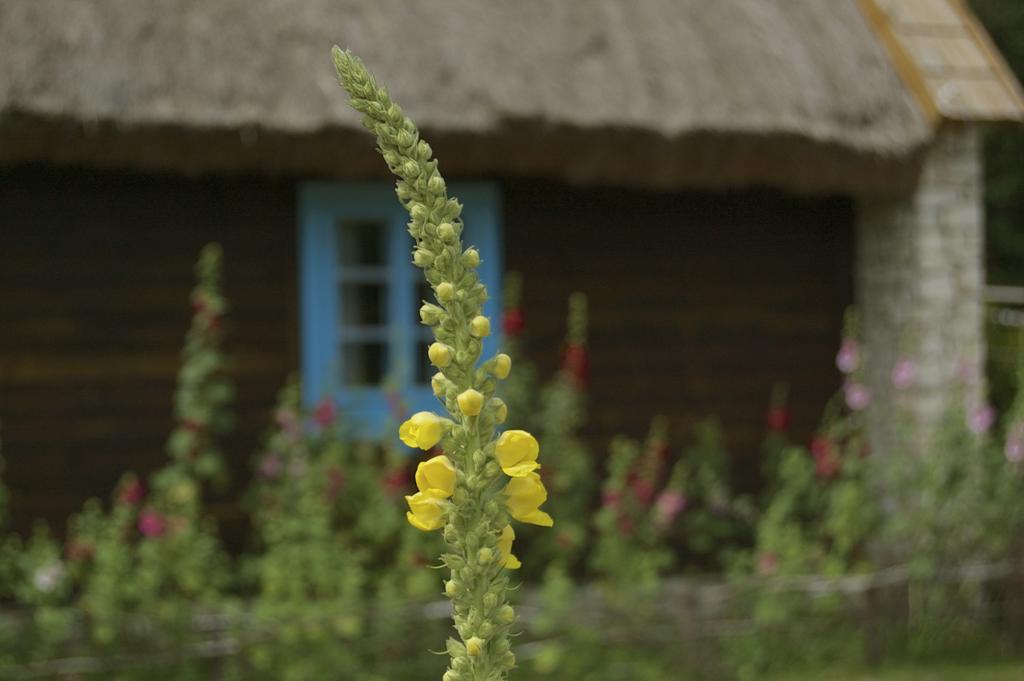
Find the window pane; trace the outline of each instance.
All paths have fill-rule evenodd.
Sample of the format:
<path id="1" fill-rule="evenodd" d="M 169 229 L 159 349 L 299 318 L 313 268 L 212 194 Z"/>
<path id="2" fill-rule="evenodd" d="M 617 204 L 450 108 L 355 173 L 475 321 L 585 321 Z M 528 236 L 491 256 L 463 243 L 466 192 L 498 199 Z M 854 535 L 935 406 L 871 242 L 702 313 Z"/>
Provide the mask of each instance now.
<path id="1" fill-rule="evenodd" d="M 427 349 L 432 340 L 432 336 L 428 339 L 422 340 L 416 344 L 416 350 L 414 379 L 414 383 L 420 385 L 429 384 L 431 378 L 436 370 L 430 363 L 427 353 Z"/>
<path id="2" fill-rule="evenodd" d="M 386 230 L 384 222 L 365 220 L 348 220 L 338 223 L 338 252 L 339 263 L 343 266 L 369 266 L 386 264 Z"/>
<path id="3" fill-rule="evenodd" d="M 424 302 L 433 303 L 437 304 L 434 295 L 429 283 L 422 281 L 416 285 L 416 290 L 413 302 L 414 303 L 413 318 L 415 323 L 420 324 L 419 309 Z M 416 276 L 421 276 L 417 271 Z"/>
<path id="4" fill-rule="evenodd" d="M 387 316 L 387 298 L 386 285 L 370 283 L 346 283 L 341 285 L 340 312 L 341 323 L 345 325 L 376 325 L 385 323 Z"/>
<path id="5" fill-rule="evenodd" d="M 342 344 L 341 350 L 342 354 L 342 383 L 347 386 L 374 386 L 379 385 L 383 382 L 386 371 L 387 351 L 386 344 L 379 342 L 350 342 Z"/>

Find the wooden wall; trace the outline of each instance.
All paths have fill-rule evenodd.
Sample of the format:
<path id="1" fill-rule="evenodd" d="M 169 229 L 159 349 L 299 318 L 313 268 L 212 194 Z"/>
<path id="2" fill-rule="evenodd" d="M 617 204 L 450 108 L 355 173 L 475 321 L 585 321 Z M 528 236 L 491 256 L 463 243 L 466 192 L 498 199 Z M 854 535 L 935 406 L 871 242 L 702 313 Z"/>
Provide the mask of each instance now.
<path id="1" fill-rule="evenodd" d="M 0 170 L 0 420 L 16 525 L 24 530 L 37 515 L 63 527 L 63 519 L 91 495 L 106 497 L 124 469 L 145 473 L 164 462 L 164 441 L 170 429 L 175 372 L 190 313 L 188 297 L 193 284 L 192 266 L 202 245 L 219 240 L 226 254 L 225 292 L 231 304 L 227 348 L 235 357 L 239 426 L 228 444 L 231 462 L 244 472 L 266 425 L 277 389 L 296 362 L 296 287 L 293 183 L 254 177 L 219 179 L 36 168 Z M 239 518 L 230 503 L 218 509 L 228 525 Z"/>
<path id="2" fill-rule="evenodd" d="M 659 193 L 575 189 L 544 184 L 512 184 L 505 192 L 507 267 L 523 272 L 528 350 L 547 371 L 558 363 L 567 297 L 574 289 L 589 294 L 591 317 L 591 440 L 602 449 L 616 432 L 642 437 L 653 414 L 670 416 L 675 442 L 682 442 L 692 421 L 714 415 L 721 417 L 739 465 L 741 485 L 756 485 L 758 468 L 755 459 L 763 433 L 764 414 L 773 382 L 790 382 L 795 436 L 809 438 L 825 403 L 840 384 L 833 362 L 845 307 L 852 302 L 853 214 L 847 200 L 795 198 L 769 191 L 726 193 Z"/>
<path id="3" fill-rule="evenodd" d="M 227 350 L 235 356 L 239 425 L 227 444 L 232 465 L 242 480 L 264 431 L 277 389 L 298 362 L 294 181 L 256 177 L 198 178 L 36 167 L 0 170 L 0 420 L 17 527 L 25 530 L 35 516 L 47 518 L 57 526 L 89 496 L 106 496 L 124 469 L 146 473 L 163 462 L 178 355 L 188 322 L 192 264 L 202 244 L 215 239 L 224 246 L 226 294 L 232 305 Z M 792 383 L 795 432 L 807 437 L 839 380 L 832 365 L 843 309 L 851 301 L 852 209 L 847 201 L 798 199 L 767 191 L 726 194 L 584 190 L 548 183 L 515 182 L 504 185 L 506 266 L 524 272 L 530 355 L 548 372 L 558 362 L 568 293 L 578 289 L 591 295 L 592 421 L 588 436 L 602 450 L 615 432 L 642 436 L 652 414 L 669 415 L 677 442 L 697 417 L 721 415 L 748 485 L 756 481 L 756 451 L 770 386 L 779 379 Z M 240 536 L 238 504 L 226 497 L 214 508 L 231 536 Z"/>

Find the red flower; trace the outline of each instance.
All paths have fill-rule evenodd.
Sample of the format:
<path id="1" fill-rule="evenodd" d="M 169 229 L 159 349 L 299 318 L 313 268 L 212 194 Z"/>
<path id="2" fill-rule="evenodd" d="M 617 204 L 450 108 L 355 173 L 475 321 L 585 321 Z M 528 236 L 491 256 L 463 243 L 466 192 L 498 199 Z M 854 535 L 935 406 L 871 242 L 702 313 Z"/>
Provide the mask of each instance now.
<path id="1" fill-rule="evenodd" d="M 828 438 L 824 436 L 818 436 L 813 439 L 810 447 L 811 453 L 815 460 L 815 470 L 818 477 L 828 480 L 833 478 L 839 473 L 841 466 L 841 461 L 834 447 L 834 443 Z"/>
<path id="2" fill-rule="evenodd" d="M 585 346 L 577 344 L 571 344 L 566 347 L 563 359 L 563 368 L 581 385 L 588 383 L 590 372 L 590 368 L 588 352 Z"/>
<path id="3" fill-rule="evenodd" d="M 141 534 L 151 538 L 158 537 L 164 534 L 166 530 L 166 522 L 162 514 L 152 509 L 146 508 L 140 515 L 138 521 L 138 528 Z"/>
<path id="4" fill-rule="evenodd" d="M 612 507 L 617 506 L 620 500 L 620 493 L 617 491 L 605 491 L 602 496 L 602 506 L 607 507 Z"/>
<path id="5" fill-rule="evenodd" d="M 326 429 L 330 427 L 334 424 L 337 414 L 337 410 L 333 400 L 329 397 L 324 397 L 317 405 L 312 414 L 312 419 L 317 426 L 322 429 Z"/>
<path id="6" fill-rule="evenodd" d="M 767 410 L 765 418 L 767 429 L 771 432 L 786 432 L 790 426 L 791 418 L 789 410 L 784 407 L 773 406 Z"/>
<path id="7" fill-rule="evenodd" d="M 131 477 L 122 484 L 118 494 L 118 501 L 123 504 L 134 506 L 141 502 L 145 495 L 145 490 L 143 485 L 137 478 Z"/>
<path id="8" fill-rule="evenodd" d="M 504 310 L 503 321 L 503 328 L 504 332 L 508 337 L 513 338 L 517 337 L 521 334 L 525 327 L 525 317 L 521 308 L 516 307 Z"/>
<path id="9" fill-rule="evenodd" d="M 631 487 L 633 493 L 638 500 L 644 505 L 650 505 L 654 497 L 654 489 L 651 481 L 644 478 L 638 478 L 632 482 Z"/>
<path id="10" fill-rule="evenodd" d="M 403 468 L 397 468 L 388 473 L 382 478 L 380 483 L 382 488 L 385 493 L 391 496 L 399 495 L 407 489 L 410 483 L 410 478 L 408 472 Z"/>

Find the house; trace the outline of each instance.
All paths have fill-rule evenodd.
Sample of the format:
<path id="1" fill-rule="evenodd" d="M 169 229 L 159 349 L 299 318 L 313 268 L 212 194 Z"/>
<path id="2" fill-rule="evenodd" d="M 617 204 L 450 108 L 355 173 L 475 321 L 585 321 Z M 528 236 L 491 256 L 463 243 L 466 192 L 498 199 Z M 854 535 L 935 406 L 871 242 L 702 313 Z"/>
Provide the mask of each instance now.
<path id="1" fill-rule="evenodd" d="M 229 451 L 240 472 L 257 447 L 278 387 L 292 367 L 302 367 L 307 400 L 331 393 L 366 427 L 382 425 L 381 383 L 390 376 L 412 404 L 423 398 L 422 331 L 414 324 L 419 297 L 390 177 L 335 81 L 328 50 L 337 42 L 361 55 L 425 132 L 467 211 L 467 230 L 487 261 L 484 277 L 497 295 L 503 268 L 523 272 L 530 352 L 547 369 L 557 361 L 566 297 L 576 289 L 591 296 L 591 438 L 599 444 L 615 431 L 642 434 L 651 415 L 665 413 L 680 432 L 697 417 L 719 415 L 739 456 L 752 463 L 771 384 L 790 382 L 795 433 L 808 436 L 838 381 L 833 362 L 844 310 L 855 299 L 862 306 L 875 414 L 884 413 L 896 339 L 907 336 L 921 371 L 914 398 L 926 420 L 942 410 L 943 386 L 960 358 L 981 362 L 982 214 L 979 125 L 1024 117 L 1022 92 L 983 30 L 960 0 L 609 0 L 597 2 L 423 3 L 407 0 L 220 0 L 149 3 L 0 0 L 0 419 L 16 518 L 62 518 L 90 495 L 105 495 L 122 469 L 149 470 L 161 462 L 194 259 L 202 244 L 216 239 L 224 248 L 239 423 Z"/>

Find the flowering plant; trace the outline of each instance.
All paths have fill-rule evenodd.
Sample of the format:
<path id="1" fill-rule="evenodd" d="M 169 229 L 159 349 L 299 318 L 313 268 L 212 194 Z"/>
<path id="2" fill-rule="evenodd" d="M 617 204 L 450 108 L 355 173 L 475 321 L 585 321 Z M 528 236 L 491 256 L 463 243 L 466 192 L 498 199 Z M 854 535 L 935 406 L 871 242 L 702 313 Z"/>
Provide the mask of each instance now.
<path id="1" fill-rule="evenodd" d="M 527 431 L 507 430 L 495 439 L 495 428 L 507 419 L 507 406 L 494 395 L 497 380 L 508 377 L 512 359 L 501 353 L 477 366 L 484 338 L 490 334 L 490 320 L 481 313 L 487 293 L 476 272 L 481 256 L 475 248 L 463 249 L 460 202 L 449 197 L 428 143 L 420 139 L 417 128 L 376 82 L 359 59 L 335 46 L 333 56 L 340 83 L 351 97 L 350 104 L 364 116 L 364 125 L 374 133 L 387 166 L 399 177 L 395 193 L 410 215 L 409 231 L 415 242 L 413 262 L 422 269 L 435 294 L 436 303 L 425 302 L 420 310 L 421 321 L 433 329 L 436 340 L 428 350 L 430 362 L 439 369 L 431 383 L 449 416 L 445 418 L 428 411 L 415 414 L 399 428 L 400 437 L 407 445 L 427 451 L 440 444 L 445 453 L 420 463 L 415 478 L 418 491 L 407 498 L 409 523 L 423 531 L 443 530 L 446 550 L 441 559 L 450 572 L 444 592 L 452 600 L 455 625 L 460 639 L 449 638 L 447 648 L 451 661 L 444 681 L 504 679 L 515 663 L 508 636 L 516 615 L 508 602 L 508 576 L 504 570 L 520 566 L 512 551 L 514 531 L 508 519 L 550 527 L 553 519 L 539 508 L 548 497 L 538 472 L 539 443 Z"/>

